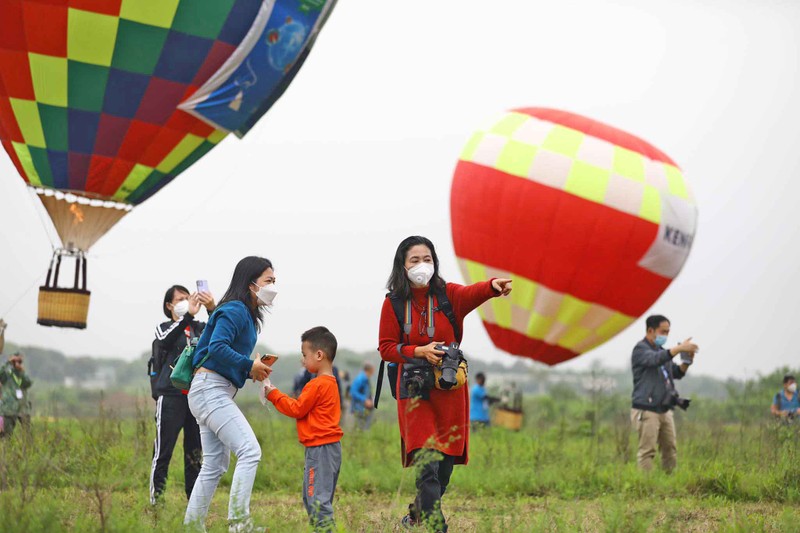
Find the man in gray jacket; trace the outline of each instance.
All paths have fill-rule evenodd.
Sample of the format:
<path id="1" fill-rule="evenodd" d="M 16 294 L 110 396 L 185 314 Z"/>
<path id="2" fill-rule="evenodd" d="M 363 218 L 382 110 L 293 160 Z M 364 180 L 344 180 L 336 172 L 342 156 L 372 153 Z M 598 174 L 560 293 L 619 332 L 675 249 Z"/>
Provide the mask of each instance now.
<path id="1" fill-rule="evenodd" d="M 635 345 L 632 355 L 633 386 L 631 419 L 639 437 L 637 460 L 638 466 L 645 471 L 651 471 L 656 453 L 656 446 L 660 447 L 663 469 L 670 473 L 675 467 L 677 458 L 676 435 L 672 409 L 677 405 L 685 409 L 688 405 L 688 400 L 680 399 L 674 387 L 674 380 L 684 376 L 698 349 L 697 345 L 691 342 L 691 338 L 670 349 L 664 348 L 670 329 L 670 322 L 665 316 L 655 315 L 646 319 L 646 337 Z M 675 364 L 671 359 L 681 353 L 681 364 Z"/>

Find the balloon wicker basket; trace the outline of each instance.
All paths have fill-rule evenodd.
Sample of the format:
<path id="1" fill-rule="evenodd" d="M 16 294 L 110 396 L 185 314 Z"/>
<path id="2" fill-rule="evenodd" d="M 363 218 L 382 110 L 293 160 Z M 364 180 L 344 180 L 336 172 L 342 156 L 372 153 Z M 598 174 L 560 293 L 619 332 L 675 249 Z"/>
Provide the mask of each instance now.
<path id="1" fill-rule="evenodd" d="M 79 289 L 49 287 L 43 286 L 39 288 L 38 307 L 38 316 L 37 323 L 46 326 L 64 327 L 80 329 L 86 329 L 90 295 L 90 291 Z"/>
<path id="2" fill-rule="evenodd" d="M 88 310 L 90 301 L 90 291 L 86 289 L 87 263 L 85 255 L 80 251 L 59 249 L 54 252 L 45 284 L 39 288 L 37 323 L 41 325 L 68 328 L 85 329 L 87 325 Z M 63 257 L 67 257 L 76 261 L 74 276 L 74 286 L 70 288 L 59 287 L 58 282 Z"/>
<path id="3" fill-rule="evenodd" d="M 523 416 L 522 412 L 514 411 L 502 408 L 495 408 L 492 413 L 492 425 L 496 427 L 502 427 L 514 431 L 518 431 L 522 428 Z"/>

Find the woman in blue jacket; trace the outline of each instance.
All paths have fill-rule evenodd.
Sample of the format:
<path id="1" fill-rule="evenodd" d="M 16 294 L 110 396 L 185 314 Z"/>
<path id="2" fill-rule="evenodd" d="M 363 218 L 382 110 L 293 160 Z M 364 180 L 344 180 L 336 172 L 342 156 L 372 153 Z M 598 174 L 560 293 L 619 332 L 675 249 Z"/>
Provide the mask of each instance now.
<path id="1" fill-rule="evenodd" d="M 252 429 L 233 399 L 249 377 L 255 380 L 263 380 L 269 376 L 271 368 L 263 363 L 257 355 L 256 360 L 250 360 L 263 320 L 263 306 L 271 306 L 276 293 L 273 267 L 269 260 L 258 257 L 246 257 L 237 264 L 230 285 L 210 318 L 199 340 L 193 362 L 197 368 L 188 396 L 189 408 L 199 423 L 203 453 L 203 464 L 190 498 L 184 522 L 203 531 L 208 508 L 220 478 L 228 469 L 231 451 L 238 457 L 230 491 L 228 518 L 231 531 L 250 531 L 253 527 L 249 510 L 250 498 L 258 464 L 261 457 L 260 447 Z"/>

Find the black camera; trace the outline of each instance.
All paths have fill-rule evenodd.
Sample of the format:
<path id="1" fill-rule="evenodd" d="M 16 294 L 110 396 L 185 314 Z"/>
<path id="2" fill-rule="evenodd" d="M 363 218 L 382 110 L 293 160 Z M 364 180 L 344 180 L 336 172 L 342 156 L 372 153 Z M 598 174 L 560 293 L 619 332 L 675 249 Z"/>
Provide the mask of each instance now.
<path id="1" fill-rule="evenodd" d="M 419 363 L 407 363 L 403 365 L 401 399 L 419 397 L 427 399 L 427 392 L 435 386 L 435 379 L 433 369 L 426 361 Z"/>
<path id="2" fill-rule="evenodd" d="M 662 405 L 666 407 L 673 407 L 677 406 L 683 410 L 687 410 L 692 400 L 680 397 L 677 391 L 673 389 L 667 391 L 664 401 Z"/>
<path id="3" fill-rule="evenodd" d="M 459 342 L 453 342 L 446 346 L 442 345 L 438 345 L 434 348 L 445 352 L 442 358 L 442 374 L 438 381 L 439 388 L 447 390 L 457 385 L 457 372 L 464 352 L 459 348 Z"/>

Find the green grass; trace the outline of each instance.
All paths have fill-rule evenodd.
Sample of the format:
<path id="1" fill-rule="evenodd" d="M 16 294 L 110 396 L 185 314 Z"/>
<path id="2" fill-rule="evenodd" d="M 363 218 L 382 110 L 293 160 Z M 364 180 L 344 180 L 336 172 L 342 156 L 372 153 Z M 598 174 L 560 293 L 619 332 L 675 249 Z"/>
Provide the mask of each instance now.
<path id="1" fill-rule="evenodd" d="M 591 402 L 576 398 L 556 404 L 548 398 L 529 403 L 525 428 L 517 433 L 494 428 L 471 434 L 469 467 L 457 467 L 442 507 L 454 531 L 800 531 L 800 435 L 797 427 L 780 426 L 758 416 L 734 418 L 717 416 L 726 406 L 709 407 L 676 414 L 678 430 L 678 470 L 671 476 L 657 470 L 646 476 L 635 467 L 636 442 L 630 426 L 624 397 Z M 148 480 L 154 431 L 148 405 L 143 399 L 135 417 L 121 418 L 103 409 L 93 418 L 37 418 L 29 435 L 20 430 L 10 439 L 0 440 L 0 522 L 2 531 L 179 531 L 185 505 L 180 444 L 176 450 L 165 503 L 154 510 L 148 504 Z M 366 434 L 347 430 L 343 443 L 343 462 L 335 505 L 338 524 L 342 531 L 399 531 L 398 521 L 414 494 L 413 469 L 401 469 L 397 427 L 392 418 L 394 404 L 384 399 L 379 422 Z M 245 409 L 263 448 L 251 507 L 254 517 L 273 531 L 301 531 L 307 528 L 301 500 L 303 448 L 297 441 L 294 422 L 245 400 Z M 232 467 L 218 488 L 208 522 L 211 531 L 224 531 Z"/>

